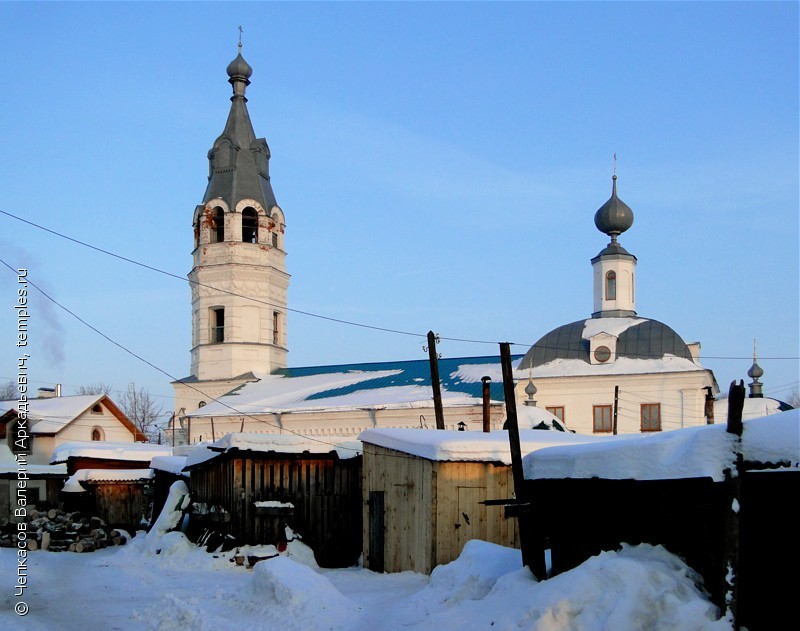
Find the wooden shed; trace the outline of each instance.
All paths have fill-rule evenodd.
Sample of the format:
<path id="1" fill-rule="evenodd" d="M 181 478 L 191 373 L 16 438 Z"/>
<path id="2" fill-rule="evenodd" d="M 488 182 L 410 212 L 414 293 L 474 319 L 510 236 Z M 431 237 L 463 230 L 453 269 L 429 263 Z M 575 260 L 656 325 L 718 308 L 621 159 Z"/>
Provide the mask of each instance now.
<path id="1" fill-rule="evenodd" d="M 61 495 L 64 499 L 64 505 L 67 510 L 78 510 L 87 515 L 92 515 L 103 519 L 109 529 L 115 528 L 122 529 L 132 533 L 147 526 L 151 516 L 153 469 L 82 469 L 78 471 L 67 480 Z"/>
<path id="2" fill-rule="evenodd" d="M 359 442 L 331 436 L 322 436 L 318 439 L 293 435 L 233 433 L 209 445 L 200 446 L 188 455 L 186 469 L 190 474 L 192 504 L 192 531 L 209 529 L 223 535 L 231 535 L 239 545 L 278 544 L 284 539 L 286 525 L 302 536 L 303 541 L 313 549 L 317 562 L 325 567 L 343 567 L 355 564 L 361 552 L 361 446 Z"/>
<path id="3" fill-rule="evenodd" d="M 373 571 L 397 572 L 410 570 L 429 574 L 435 566 L 455 560 L 469 539 L 479 539 L 510 547 L 520 547 L 517 520 L 506 518 L 503 507 L 483 504 L 486 500 L 510 498 L 514 492 L 508 434 L 505 430 L 486 433 L 395 428 L 367 430 L 361 434 L 364 452 L 363 511 L 365 566 Z M 581 440 L 574 435 L 556 431 L 528 430 L 522 432 L 522 449 L 525 454 L 542 446 Z"/>

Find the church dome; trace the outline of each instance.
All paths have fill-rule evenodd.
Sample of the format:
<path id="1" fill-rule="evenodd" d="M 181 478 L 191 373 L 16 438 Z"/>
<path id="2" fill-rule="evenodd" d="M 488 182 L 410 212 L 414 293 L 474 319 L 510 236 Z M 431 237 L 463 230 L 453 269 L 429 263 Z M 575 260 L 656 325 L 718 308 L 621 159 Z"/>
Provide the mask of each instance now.
<path id="1" fill-rule="evenodd" d="M 248 80 L 252 74 L 252 68 L 244 59 L 240 52 L 236 58 L 227 66 L 227 73 L 230 78 L 238 77 L 242 77 Z"/>
<path id="2" fill-rule="evenodd" d="M 617 236 L 631 227 L 634 219 L 633 213 L 630 207 L 617 197 L 616 188 L 617 175 L 613 175 L 612 195 L 597 211 L 594 218 L 595 224 L 598 230 L 610 236 Z"/>
<path id="3" fill-rule="evenodd" d="M 578 359 L 590 364 L 590 341 L 587 334 L 591 329 L 601 329 L 617 336 L 616 351 L 616 358 L 647 359 L 656 360 L 669 356 L 682 358 L 693 361 L 689 348 L 680 336 L 667 325 L 655 320 L 640 318 L 589 318 L 561 326 L 546 334 L 529 349 L 519 365 L 519 369 L 524 370 L 535 368 L 559 359 Z"/>

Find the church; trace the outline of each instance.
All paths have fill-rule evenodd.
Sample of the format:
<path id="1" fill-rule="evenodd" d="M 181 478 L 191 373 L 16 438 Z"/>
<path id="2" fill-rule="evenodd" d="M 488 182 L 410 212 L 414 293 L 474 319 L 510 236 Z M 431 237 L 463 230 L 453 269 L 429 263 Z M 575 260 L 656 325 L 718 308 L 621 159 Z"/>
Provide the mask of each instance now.
<path id="1" fill-rule="evenodd" d="M 277 203 L 269 173 L 270 150 L 265 138 L 257 138 L 247 110 L 246 90 L 253 72 L 240 50 L 226 69 L 233 92 L 226 126 L 209 151 L 208 185 L 192 219 L 194 234 L 193 266 L 188 278 L 191 288 L 191 375 L 174 382 L 174 421 L 170 430 L 176 443 L 212 440 L 234 431 L 352 436 L 373 427 L 435 427 L 429 362 L 420 360 L 296 368 L 287 366 L 287 296 L 290 277 L 285 262 L 286 217 Z M 719 390 L 712 372 L 700 365 L 699 343 L 686 343 L 669 325 L 637 315 L 635 297 L 637 259 L 620 244 L 618 237 L 633 225 L 633 210 L 617 196 L 617 175 L 613 175 L 611 196 L 595 214 L 595 226 L 611 240 L 592 260 L 594 308 L 589 318 L 563 325 L 546 334 L 523 355 L 514 356 L 517 404 L 524 403 L 526 424 L 592 434 L 632 434 L 667 430 L 713 422 L 713 400 Z M 440 379 L 446 429 L 479 430 L 484 426 L 484 401 L 488 399 L 491 429 L 500 429 L 506 418 L 499 356 L 440 359 Z"/>

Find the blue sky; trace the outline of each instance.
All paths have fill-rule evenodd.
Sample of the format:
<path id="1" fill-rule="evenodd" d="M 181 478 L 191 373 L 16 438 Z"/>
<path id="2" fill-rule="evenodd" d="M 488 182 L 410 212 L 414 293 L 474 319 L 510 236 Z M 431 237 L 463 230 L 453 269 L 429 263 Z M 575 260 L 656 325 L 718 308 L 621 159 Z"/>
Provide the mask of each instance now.
<path id="1" fill-rule="evenodd" d="M 0 3 L 0 34 L 4 41 L 0 210 L 184 277 L 191 267 L 192 213 L 205 191 L 208 149 L 225 124 L 231 94 L 224 68 L 235 55 L 239 24 L 244 28 L 244 56 L 254 69 L 248 105 L 256 133 L 270 142 L 273 189 L 286 215 L 290 308 L 379 327 L 476 340 L 516 342 L 520 354 L 551 328 L 589 316 L 592 310 L 591 259 L 608 241 L 593 225 L 593 213 L 608 197 L 615 152 L 620 196 L 635 211 L 635 226 L 619 240 L 638 257 L 637 308 L 640 315 L 668 323 L 687 341 L 701 341 L 703 364 L 713 369 L 722 388 L 747 374 L 756 337 L 767 393 L 785 399 L 798 385 L 798 287 L 798 3 L 561 3 Z M 189 373 L 190 317 L 188 284 L 109 258 L 0 215 L 1 257 L 104 333 L 177 378 Z M 31 379 L 41 385 L 72 387 L 104 380 L 121 390 L 130 380 L 147 387 L 171 408 L 169 378 L 124 353 L 56 307 L 37 297 L 31 306 Z M 423 358 L 422 338 L 384 333 L 291 313 L 288 324 L 290 366 Z M 16 276 L 0 273 L 1 379 L 16 376 Z M 497 345 L 444 341 L 439 350 L 447 357 L 498 354 Z"/>

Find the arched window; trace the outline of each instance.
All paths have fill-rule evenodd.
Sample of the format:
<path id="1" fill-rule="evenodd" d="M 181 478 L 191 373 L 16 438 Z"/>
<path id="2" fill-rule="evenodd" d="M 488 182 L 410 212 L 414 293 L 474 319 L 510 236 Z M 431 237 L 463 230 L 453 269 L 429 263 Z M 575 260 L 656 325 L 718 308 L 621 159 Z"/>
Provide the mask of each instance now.
<path id="1" fill-rule="evenodd" d="M 93 427 L 91 435 L 91 441 L 104 441 L 104 433 L 101 427 Z"/>
<path id="2" fill-rule="evenodd" d="M 222 207 L 215 207 L 212 212 L 211 220 L 210 243 L 224 242 L 225 238 L 224 227 L 224 213 Z"/>
<path id="3" fill-rule="evenodd" d="M 92 406 L 91 412 L 95 414 L 102 414 L 103 410 L 100 404 L 94 404 L 96 405 Z"/>
<path id="4" fill-rule="evenodd" d="M 616 300 L 616 273 L 613 271 L 609 271 L 606 275 L 606 300 Z"/>
<path id="5" fill-rule="evenodd" d="M 205 406 L 206 404 L 206 402 L 201 400 L 198 405 L 198 408 L 201 408 Z"/>
<path id="6" fill-rule="evenodd" d="M 242 212 L 242 241 L 246 243 L 258 243 L 258 219 L 256 209 L 247 206 Z"/>

